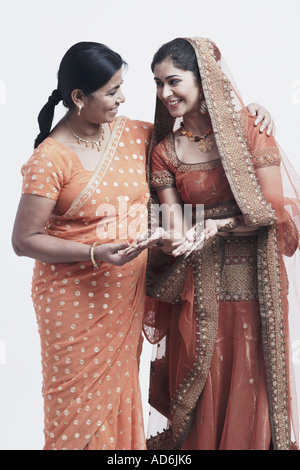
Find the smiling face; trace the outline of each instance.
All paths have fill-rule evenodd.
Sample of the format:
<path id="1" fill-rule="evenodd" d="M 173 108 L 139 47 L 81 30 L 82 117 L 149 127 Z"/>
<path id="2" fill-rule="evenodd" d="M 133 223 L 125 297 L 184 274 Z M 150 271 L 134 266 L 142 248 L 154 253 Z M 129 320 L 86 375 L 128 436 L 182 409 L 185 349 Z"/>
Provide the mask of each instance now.
<path id="1" fill-rule="evenodd" d="M 81 117 L 91 124 L 99 124 L 108 122 L 109 123 L 114 120 L 118 112 L 119 105 L 125 101 L 125 98 L 121 90 L 121 86 L 123 82 L 122 73 L 122 69 L 120 69 L 105 85 L 97 90 L 89 96 L 82 94 L 80 99 L 82 106 Z M 81 103 L 78 101 L 77 106 Z"/>
<path id="2" fill-rule="evenodd" d="M 154 78 L 157 88 L 157 95 L 159 99 L 163 101 L 172 117 L 176 118 L 191 115 L 196 115 L 200 114 L 200 104 L 202 93 L 201 85 L 197 81 L 193 73 L 193 72 L 182 70 L 174 65 L 171 59 L 167 59 L 155 65 L 154 72 Z"/>

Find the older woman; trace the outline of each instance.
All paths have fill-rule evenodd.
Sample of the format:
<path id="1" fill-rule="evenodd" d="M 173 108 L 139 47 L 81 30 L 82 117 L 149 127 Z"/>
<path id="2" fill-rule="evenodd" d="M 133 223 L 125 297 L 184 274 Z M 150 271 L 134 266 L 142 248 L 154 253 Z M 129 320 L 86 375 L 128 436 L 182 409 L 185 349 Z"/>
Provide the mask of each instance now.
<path id="1" fill-rule="evenodd" d="M 146 208 L 149 194 L 145 174 L 146 153 L 152 126 L 144 122 L 132 121 L 124 117 L 116 118 L 119 106 L 125 100 L 121 90 L 123 62 L 120 56 L 101 44 L 80 43 L 73 46 L 66 54 L 61 63 L 58 76 L 58 86 L 39 115 L 41 132 L 36 141 L 36 148 L 32 156 L 23 167 L 23 191 L 13 233 L 13 244 L 18 254 L 36 259 L 32 287 L 32 295 L 41 338 L 43 373 L 43 393 L 45 405 L 45 449 L 143 449 L 145 445 L 142 410 L 139 388 L 137 351 L 140 339 L 144 304 L 146 253 L 122 254 L 121 250 L 127 247 L 139 231 L 147 228 Z M 68 108 L 66 115 L 50 133 L 54 107 L 61 99 Z M 127 224 L 131 231 L 121 229 Z"/>

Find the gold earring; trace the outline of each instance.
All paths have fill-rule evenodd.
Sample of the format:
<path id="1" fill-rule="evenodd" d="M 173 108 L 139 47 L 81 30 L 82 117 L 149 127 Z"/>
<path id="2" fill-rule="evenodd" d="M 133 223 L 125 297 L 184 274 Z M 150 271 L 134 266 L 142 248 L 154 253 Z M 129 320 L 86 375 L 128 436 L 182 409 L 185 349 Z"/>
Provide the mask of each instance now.
<path id="1" fill-rule="evenodd" d="M 78 109 L 77 115 L 80 116 L 82 107 L 82 105 L 80 105 L 79 104 Z"/>
<path id="2" fill-rule="evenodd" d="M 206 114 L 208 109 L 207 106 L 206 102 L 203 98 L 203 100 L 201 100 L 200 105 L 200 110 L 201 114 Z"/>

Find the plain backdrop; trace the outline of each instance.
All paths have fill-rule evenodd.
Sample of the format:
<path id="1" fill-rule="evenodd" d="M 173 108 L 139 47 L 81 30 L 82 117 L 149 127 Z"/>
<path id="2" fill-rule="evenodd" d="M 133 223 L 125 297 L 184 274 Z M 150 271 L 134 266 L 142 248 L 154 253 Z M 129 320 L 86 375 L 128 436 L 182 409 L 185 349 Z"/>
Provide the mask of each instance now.
<path id="1" fill-rule="evenodd" d="M 30 293 L 33 260 L 16 257 L 11 247 L 11 233 L 21 189 L 20 167 L 31 156 L 34 140 L 38 132 L 37 115 L 57 84 L 56 75 L 61 58 L 68 48 L 75 43 L 83 40 L 102 42 L 119 52 L 129 64 L 123 88 L 127 100 L 119 112 L 133 118 L 153 122 L 155 91 L 150 65 L 153 54 L 160 45 L 178 36 L 204 36 L 213 39 L 221 49 L 246 104 L 255 101 L 265 106 L 273 115 L 277 128 L 276 138 L 296 168 L 300 173 L 300 65 L 299 61 L 300 41 L 300 0 L 209 0 L 191 0 L 187 2 L 176 0 L 115 0 L 111 1 L 95 0 L 0 0 L 0 140 L 1 144 L 0 195 L 1 226 L 0 233 L 0 412 L 0 448 L 4 450 L 40 450 L 43 445 L 43 406 L 41 392 L 40 344 Z M 142 359 L 141 380 L 144 404 L 145 427 L 148 413 L 147 404 L 148 374 L 151 348 L 145 341 Z M 63 105 L 58 105 L 55 120 L 59 119 L 64 113 Z"/>

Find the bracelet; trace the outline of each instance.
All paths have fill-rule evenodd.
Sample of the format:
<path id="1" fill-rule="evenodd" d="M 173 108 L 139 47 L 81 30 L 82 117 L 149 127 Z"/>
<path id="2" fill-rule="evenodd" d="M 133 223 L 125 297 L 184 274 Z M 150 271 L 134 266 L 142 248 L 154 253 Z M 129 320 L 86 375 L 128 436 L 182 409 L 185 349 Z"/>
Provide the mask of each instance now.
<path id="1" fill-rule="evenodd" d="M 199 221 L 194 227 L 194 232 L 193 236 L 194 238 L 194 242 L 200 240 L 202 233 L 204 229 L 204 221 Z"/>
<path id="2" fill-rule="evenodd" d="M 90 252 L 90 256 L 92 263 L 94 267 L 94 269 L 97 269 L 101 267 L 103 263 L 103 261 L 100 261 L 98 264 L 95 260 L 94 255 L 94 251 L 96 247 L 96 246 L 100 245 L 100 242 L 95 242 L 92 246 Z"/>
<path id="3" fill-rule="evenodd" d="M 242 223 L 239 217 L 235 217 L 232 221 L 228 223 L 218 230 L 220 232 L 225 232 L 233 230 L 238 227 Z"/>

